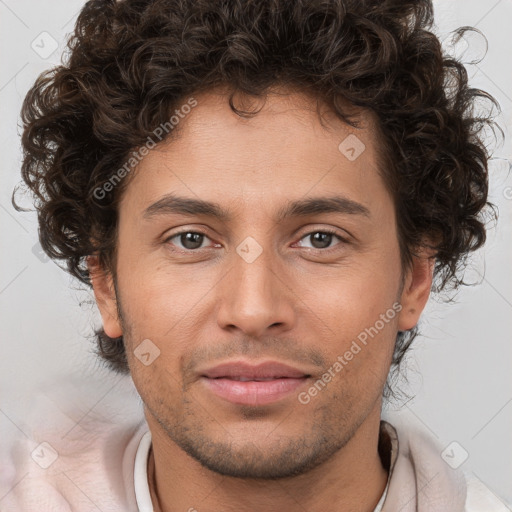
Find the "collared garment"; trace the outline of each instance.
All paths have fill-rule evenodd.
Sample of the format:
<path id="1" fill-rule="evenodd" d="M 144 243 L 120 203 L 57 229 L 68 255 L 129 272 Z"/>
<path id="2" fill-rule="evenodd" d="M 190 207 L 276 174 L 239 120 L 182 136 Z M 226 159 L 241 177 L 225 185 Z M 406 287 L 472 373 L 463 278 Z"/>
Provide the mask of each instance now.
<path id="1" fill-rule="evenodd" d="M 468 479 L 462 472 L 451 467 L 441 456 L 442 450 L 436 443 L 423 432 L 416 429 L 396 428 L 387 421 L 381 421 L 380 428 L 379 450 L 385 466 L 389 471 L 387 485 L 376 507 L 372 512 L 511 512 L 509 508 L 502 503 L 477 479 Z M 140 440 L 135 460 L 134 477 L 136 503 L 140 512 L 153 512 L 147 473 L 148 458 L 151 445 L 151 433 L 147 430 Z M 400 442 L 398 431 L 400 429 Z"/>
<path id="2" fill-rule="evenodd" d="M 116 412 L 111 406 L 106 415 L 89 413 L 79 420 L 69 421 L 70 427 L 40 421 L 28 437 L 27 430 L 8 446 L 8 451 L 3 447 L 0 464 L 0 512 L 149 512 L 153 511 L 148 483 L 148 457 L 151 446 L 151 435 L 143 415 L 131 416 L 137 420 L 127 424 L 122 407 Z M 476 478 L 468 478 L 459 467 L 455 469 L 442 457 L 442 448 L 425 432 L 389 419 L 380 423 L 379 452 L 384 465 L 389 471 L 387 486 L 374 512 L 507 512 L 511 510 Z M 61 424 L 67 416 L 61 415 Z"/>

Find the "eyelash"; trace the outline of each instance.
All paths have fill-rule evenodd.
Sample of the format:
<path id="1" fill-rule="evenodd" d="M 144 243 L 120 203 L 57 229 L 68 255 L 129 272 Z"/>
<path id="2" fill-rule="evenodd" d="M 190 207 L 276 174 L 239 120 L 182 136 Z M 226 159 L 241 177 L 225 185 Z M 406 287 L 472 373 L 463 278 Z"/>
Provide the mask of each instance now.
<path id="1" fill-rule="evenodd" d="M 335 236 L 343 244 L 349 243 L 347 239 L 343 237 L 335 230 L 326 228 L 319 230 L 314 230 L 304 234 L 299 240 L 300 241 L 307 237 L 317 233 L 328 234 Z M 164 243 L 169 243 L 172 239 L 184 234 L 190 233 L 203 235 L 204 237 L 209 238 L 207 234 L 201 231 L 183 230 L 172 235 L 168 237 L 164 240 Z M 324 253 L 327 253 L 333 250 L 336 250 L 337 245 L 341 244 L 336 244 L 335 246 L 323 249 L 319 248 L 305 248 L 314 251 L 320 251 Z M 188 253 L 197 252 L 204 248 L 192 249 L 186 249 L 176 248 L 175 251 L 184 253 Z"/>

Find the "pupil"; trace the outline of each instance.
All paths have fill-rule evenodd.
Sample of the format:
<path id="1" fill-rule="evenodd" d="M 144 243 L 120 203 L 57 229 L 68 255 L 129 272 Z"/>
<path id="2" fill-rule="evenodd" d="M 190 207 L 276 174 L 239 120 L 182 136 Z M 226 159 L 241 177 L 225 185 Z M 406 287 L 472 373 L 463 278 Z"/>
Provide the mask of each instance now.
<path id="1" fill-rule="evenodd" d="M 199 233 L 193 233 L 189 232 L 181 235 L 181 244 L 188 249 L 194 249 L 199 248 L 202 244 L 202 239 L 203 235 Z M 324 248 L 329 247 L 330 243 L 332 239 L 332 235 L 328 233 L 317 232 L 312 235 L 313 243 L 314 248 Z"/>
<path id="2" fill-rule="evenodd" d="M 329 233 L 325 233 L 317 232 L 312 235 L 313 239 L 312 245 L 316 248 L 325 248 L 329 246 L 332 238 L 332 235 Z M 317 245 L 317 242 L 319 242 L 320 246 Z"/>
<path id="3" fill-rule="evenodd" d="M 202 239 L 203 235 L 199 233 L 192 233 L 188 232 L 190 233 L 185 233 L 181 235 L 181 242 L 184 247 L 188 249 L 194 249 L 199 248 L 202 244 Z"/>

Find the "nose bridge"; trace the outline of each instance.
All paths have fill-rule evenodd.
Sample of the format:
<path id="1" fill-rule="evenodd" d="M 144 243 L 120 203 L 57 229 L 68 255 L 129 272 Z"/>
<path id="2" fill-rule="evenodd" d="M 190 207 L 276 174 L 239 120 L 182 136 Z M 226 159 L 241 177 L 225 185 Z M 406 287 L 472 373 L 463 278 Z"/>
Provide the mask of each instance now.
<path id="1" fill-rule="evenodd" d="M 235 326 L 247 333 L 253 335 L 260 335 L 269 327 L 279 325 L 288 327 L 292 319 L 291 314 L 292 310 L 281 282 L 276 275 L 277 267 L 268 236 L 262 244 L 252 237 L 247 237 L 236 248 L 236 252 L 232 253 L 231 271 L 220 293 L 219 323 L 224 327 Z"/>
<path id="2" fill-rule="evenodd" d="M 237 297 L 237 301 L 239 310 L 253 311 L 253 313 L 268 311 L 271 309 L 276 286 L 272 286 L 272 282 L 276 279 L 273 270 L 273 259 L 268 242 L 264 248 L 254 237 L 247 237 L 236 247 L 236 255 L 233 256 L 234 286 L 238 290 Z"/>

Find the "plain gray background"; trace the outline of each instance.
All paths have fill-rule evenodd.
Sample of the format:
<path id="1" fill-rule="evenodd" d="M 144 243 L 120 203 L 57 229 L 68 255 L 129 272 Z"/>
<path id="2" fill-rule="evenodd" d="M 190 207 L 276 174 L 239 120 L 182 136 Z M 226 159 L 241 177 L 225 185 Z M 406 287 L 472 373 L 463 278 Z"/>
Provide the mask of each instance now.
<path id="1" fill-rule="evenodd" d="M 505 141 L 496 146 L 490 138 L 495 158 L 490 162 L 491 174 L 490 200 L 498 206 L 500 215 L 497 227 L 490 230 L 487 245 L 472 258 L 466 277 L 482 282 L 478 286 L 461 289 L 452 305 L 431 299 L 422 319 L 422 336 L 416 340 L 409 361 L 409 383 L 400 385 L 412 397 L 391 405 L 388 413 L 403 416 L 427 429 L 445 447 L 456 441 L 457 457 L 463 448 L 469 455 L 461 468 L 473 473 L 505 501 L 512 505 L 512 339 L 512 176 L 510 172 L 512 111 L 512 45 L 510 41 L 512 1 L 453 0 L 436 3 L 436 31 L 447 49 L 469 63 L 481 59 L 486 49 L 485 39 L 475 34 L 454 46 L 450 41 L 449 32 L 463 25 L 477 26 L 487 37 L 488 51 L 483 61 L 466 65 L 472 84 L 489 92 L 499 100 L 503 112 L 497 120 L 505 131 Z M 28 1 L 0 0 L 0 136 L 2 152 L 0 180 L 0 227 L 1 231 L 0 300 L 1 328 L 0 395 L 0 456 L 6 454 L 16 437 L 25 437 L 36 446 L 42 439 L 31 439 L 33 417 L 32 400 L 37 396 L 47 417 L 60 414 L 59 393 L 67 392 L 65 399 L 79 403 L 84 416 L 109 402 L 126 407 L 126 416 L 140 414 L 139 401 L 129 380 L 110 375 L 100 367 L 91 352 L 92 344 L 87 338 L 99 319 L 91 293 L 85 292 L 52 262 L 38 253 L 35 213 L 18 214 L 11 206 L 11 191 L 20 179 L 19 111 L 26 92 L 40 72 L 59 63 L 66 37 L 73 29 L 75 19 L 84 2 L 77 0 Z M 55 382 L 66 382 L 65 388 L 52 386 Z M 10 489 L 0 489 L 0 499 Z"/>

